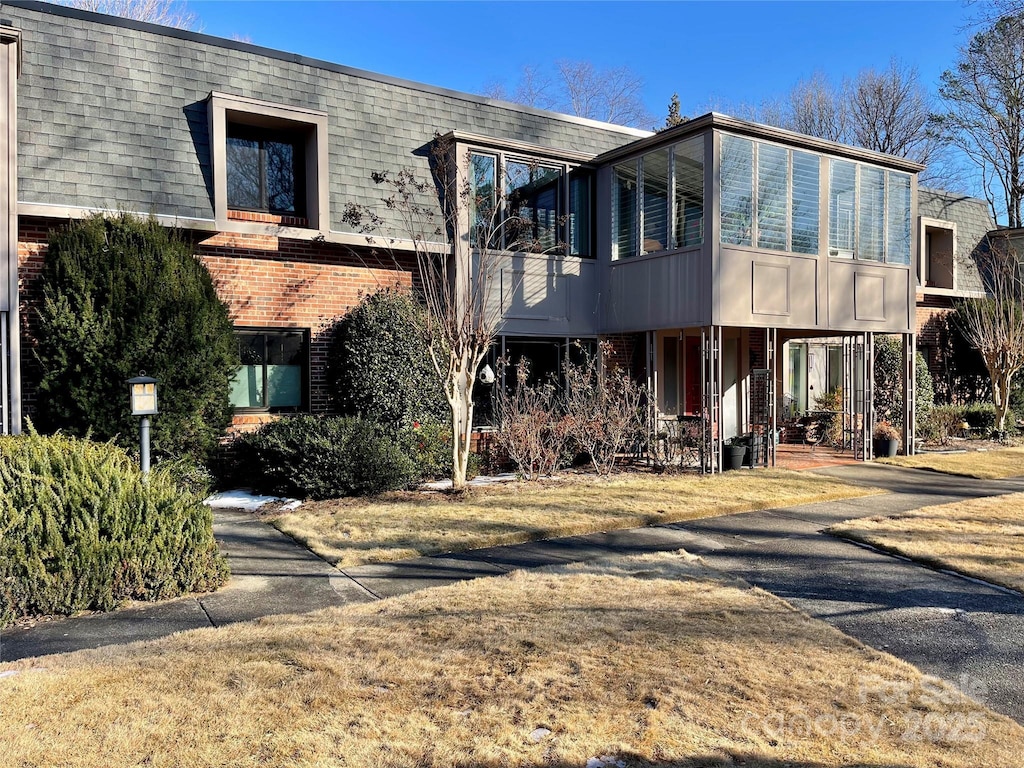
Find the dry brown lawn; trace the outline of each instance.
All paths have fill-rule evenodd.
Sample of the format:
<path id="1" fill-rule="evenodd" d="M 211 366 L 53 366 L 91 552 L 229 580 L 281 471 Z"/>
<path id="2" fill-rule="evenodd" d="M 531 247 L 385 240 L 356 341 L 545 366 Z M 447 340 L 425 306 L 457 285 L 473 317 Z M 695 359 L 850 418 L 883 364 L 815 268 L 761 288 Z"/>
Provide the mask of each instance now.
<path id="1" fill-rule="evenodd" d="M 528 572 L 433 589 L 377 603 L 187 633 L 150 643 L 0 665 L 18 674 L 0 677 L 0 747 L 5 765 L 108 768 L 218 766 L 529 766 L 584 767 L 590 758 L 607 757 L 628 766 L 884 766 L 957 767 L 1017 765 L 1024 750 L 1024 729 L 904 663 L 864 646 L 757 589 L 715 579 L 685 555 L 660 555 Z"/>
<path id="2" fill-rule="evenodd" d="M 847 521 L 829 529 L 831 533 L 853 539 L 933 565 L 973 576 L 1020 591 L 1024 591 L 1024 494 L 1011 494 L 927 507 L 894 517 L 871 517 Z"/>
<path id="3" fill-rule="evenodd" d="M 1024 446 L 981 451 L 970 451 L 963 453 L 921 453 L 916 455 L 877 459 L 878 463 L 883 463 L 906 467 L 928 469 L 944 473 L 983 479 L 997 479 L 1024 475 Z"/>
<path id="4" fill-rule="evenodd" d="M 522 483 L 475 489 L 467 499 L 455 499 L 441 494 L 399 493 L 375 499 L 355 499 L 308 503 L 292 511 L 274 513 L 269 521 L 323 558 L 342 567 L 549 538 L 686 520 L 721 514 L 859 496 L 876 492 L 807 473 L 776 470 L 731 472 L 716 476 L 678 475 L 674 476 L 622 475 L 610 479 L 574 478 L 560 482 Z"/>

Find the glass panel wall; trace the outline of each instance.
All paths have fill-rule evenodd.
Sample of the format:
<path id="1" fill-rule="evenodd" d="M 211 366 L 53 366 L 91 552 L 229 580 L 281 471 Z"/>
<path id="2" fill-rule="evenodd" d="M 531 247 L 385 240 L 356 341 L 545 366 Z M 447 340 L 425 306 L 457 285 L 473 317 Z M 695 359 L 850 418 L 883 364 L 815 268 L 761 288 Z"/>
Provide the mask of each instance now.
<path id="1" fill-rule="evenodd" d="M 887 175 L 888 179 L 887 228 L 887 255 L 886 260 L 890 263 L 909 265 L 911 233 L 910 221 L 911 193 L 911 180 L 908 174 L 889 171 Z"/>
<path id="2" fill-rule="evenodd" d="M 789 153 L 787 149 L 775 145 L 759 144 L 758 149 L 757 175 L 758 179 L 757 196 L 757 244 L 759 248 L 775 250 L 787 250 L 787 214 L 789 183 Z"/>
<path id="3" fill-rule="evenodd" d="M 830 217 L 829 250 L 830 256 L 851 257 L 889 263 L 910 265 L 911 217 L 911 176 L 906 174 L 848 161 L 832 160 L 829 195 Z"/>
<path id="4" fill-rule="evenodd" d="M 496 226 L 497 192 L 496 178 L 497 174 L 497 158 L 493 156 L 471 153 L 470 158 L 470 236 L 474 248 L 492 244 L 490 240 Z M 486 244 L 482 239 L 489 239 Z"/>
<path id="5" fill-rule="evenodd" d="M 721 240 L 723 244 L 754 245 L 761 249 L 814 254 L 818 252 L 819 212 L 819 157 L 813 154 L 791 150 L 785 147 L 723 134 L 721 144 Z"/>
<path id="6" fill-rule="evenodd" d="M 856 163 L 833 159 L 830 164 L 831 174 L 829 196 L 829 234 L 830 256 L 852 256 L 854 251 L 856 198 Z"/>
<path id="7" fill-rule="evenodd" d="M 637 225 L 636 206 L 637 184 L 637 161 L 618 165 L 613 168 L 612 191 L 612 230 L 613 234 L 612 259 L 628 258 L 636 255 L 636 231 Z"/>
<path id="8" fill-rule="evenodd" d="M 559 208 L 559 189 L 561 182 L 561 169 L 519 161 L 508 161 L 506 169 L 505 247 L 520 251 L 549 252 L 558 244 Z"/>
<path id="9" fill-rule="evenodd" d="M 703 240 L 704 138 L 698 135 L 675 145 L 654 150 L 637 159 L 612 167 L 612 223 L 613 259 L 702 245 Z"/>
<path id="10" fill-rule="evenodd" d="M 721 180 L 721 242 L 727 244 L 752 245 L 753 179 L 753 141 L 728 135 L 722 135 Z"/>
<path id="11" fill-rule="evenodd" d="M 792 200 L 791 223 L 791 250 L 798 253 L 813 254 L 819 251 L 819 228 L 820 224 L 819 185 L 820 159 L 817 155 L 798 151 L 792 151 Z"/>
<path id="12" fill-rule="evenodd" d="M 643 183 L 643 229 L 642 252 L 647 253 L 663 251 L 668 249 L 669 208 L 669 150 L 666 148 L 644 155 L 642 159 Z"/>
<path id="13" fill-rule="evenodd" d="M 703 243 L 704 183 L 704 144 L 703 137 L 697 136 L 675 145 L 672 152 L 675 187 L 674 201 L 675 211 L 675 230 L 673 247 L 680 248 L 699 245 Z"/>
<path id="14" fill-rule="evenodd" d="M 859 240 L 856 254 L 858 258 L 876 261 L 884 261 L 885 215 L 885 172 L 877 168 L 862 166 L 860 170 L 861 174 L 861 191 L 858 215 L 859 225 Z"/>
<path id="15" fill-rule="evenodd" d="M 591 211 L 593 195 L 593 174 L 590 170 L 575 169 L 569 173 L 569 254 L 576 256 L 592 256 L 592 226 Z"/>

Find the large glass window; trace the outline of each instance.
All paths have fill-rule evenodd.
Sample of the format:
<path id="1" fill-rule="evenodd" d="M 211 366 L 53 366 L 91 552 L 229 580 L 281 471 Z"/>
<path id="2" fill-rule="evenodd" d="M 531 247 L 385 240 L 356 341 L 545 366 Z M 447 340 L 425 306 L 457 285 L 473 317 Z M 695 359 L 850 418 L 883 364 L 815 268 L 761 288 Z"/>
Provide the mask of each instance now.
<path id="1" fill-rule="evenodd" d="M 559 243 L 559 217 L 560 187 L 562 175 L 559 168 L 518 161 L 508 161 L 506 171 L 506 207 L 505 246 L 519 251 L 549 252 Z"/>
<path id="2" fill-rule="evenodd" d="M 591 212 L 593 197 L 593 174 L 590 170 L 576 169 L 569 173 L 569 254 L 576 256 L 592 256 L 592 221 Z"/>
<path id="3" fill-rule="evenodd" d="M 697 136 L 675 145 L 654 150 L 636 159 L 612 167 L 612 258 L 616 259 L 701 245 L 703 241 L 704 137 Z"/>
<path id="4" fill-rule="evenodd" d="M 888 180 L 887 227 L 887 262 L 908 265 L 910 264 L 910 248 L 911 232 L 910 219 L 911 197 L 911 180 L 908 174 L 889 171 L 887 175 Z"/>
<path id="5" fill-rule="evenodd" d="M 591 170 L 578 168 L 570 170 L 564 165 L 508 157 L 503 153 L 471 152 L 469 158 L 469 193 L 470 236 L 474 247 L 493 247 L 525 252 L 593 256 L 592 214 L 593 184 Z"/>
<path id="6" fill-rule="evenodd" d="M 674 247 L 679 248 L 700 245 L 703 241 L 704 161 L 704 146 L 703 137 L 698 136 L 675 145 L 672 152 L 675 184 L 675 224 Z"/>
<path id="7" fill-rule="evenodd" d="M 643 187 L 643 230 L 642 253 L 660 252 L 668 249 L 669 211 L 669 149 L 665 148 L 645 155 L 642 159 Z"/>
<path id="8" fill-rule="evenodd" d="M 240 125 L 229 124 L 226 149 L 227 201 L 229 208 L 300 216 L 304 214 L 303 140 L 287 132 Z"/>
<path id="9" fill-rule="evenodd" d="M 475 247 L 481 247 L 485 245 L 480 238 L 491 238 L 496 228 L 497 196 L 497 157 L 490 155 L 471 153 L 469 165 L 470 187 L 470 240 Z M 488 245 L 494 244 L 488 241 Z"/>
<path id="10" fill-rule="evenodd" d="M 829 242 L 831 255 L 852 256 L 854 252 L 856 199 L 856 163 L 833 159 L 830 165 L 831 173 L 829 195 Z"/>
<path id="11" fill-rule="evenodd" d="M 793 252 L 813 254 L 819 251 L 819 182 L 820 158 L 814 154 L 797 151 L 792 152 L 792 181 L 791 248 Z"/>
<path id="12" fill-rule="evenodd" d="M 245 330 L 236 332 L 241 367 L 231 382 L 231 403 L 235 408 L 277 411 L 296 411 L 305 408 L 306 379 L 308 372 L 308 333 L 300 330 Z"/>
<path id="13" fill-rule="evenodd" d="M 788 239 L 787 226 L 787 214 L 789 190 L 789 150 L 775 145 L 760 144 L 758 148 L 757 175 L 758 180 L 757 195 L 757 244 L 759 248 L 775 250 L 787 250 Z"/>
<path id="14" fill-rule="evenodd" d="M 761 249 L 815 254 L 819 251 L 819 157 L 813 154 L 791 150 L 785 147 L 723 134 L 721 148 L 721 241 L 726 244 L 755 245 Z"/>
<path id="15" fill-rule="evenodd" d="M 751 140 L 727 135 L 722 136 L 721 180 L 721 241 L 726 244 L 745 245 L 752 245 L 753 187 L 753 144 Z"/>
<path id="16" fill-rule="evenodd" d="M 884 261 L 885 221 L 885 171 L 863 165 L 860 169 L 861 178 L 858 217 L 859 223 L 857 257 L 875 261 Z"/>
<path id="17" fill-rule="evenodd" d="M 832 256 L 856 257 L 861 259 L 900 264 L 910 264 L 910 198 L 911 180 L 910 175 L 847 161 L 832 160 L 829 199 L 830 222 L 829 251 Z"/>
<path id="18" fill-rule="evenodd" d="M 637 225 L 636 208 L 637 182 L 637 162 L 633 162 L 614 166 L 612 176 L 612 215 L 613 249 L 612 258 L 618 259 L 636 256 L 636 229 Z"/>

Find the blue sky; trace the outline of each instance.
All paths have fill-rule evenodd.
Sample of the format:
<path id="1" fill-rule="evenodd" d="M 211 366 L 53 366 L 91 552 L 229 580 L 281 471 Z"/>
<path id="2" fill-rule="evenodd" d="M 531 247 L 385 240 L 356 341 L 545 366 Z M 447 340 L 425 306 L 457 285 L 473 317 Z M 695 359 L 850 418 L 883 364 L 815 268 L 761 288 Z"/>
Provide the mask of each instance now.
<path id="1" fill-rule="evenodd" d="M 679 93 L 684 113 L 738 104 L 756 104 L 767 98 L 784 95 L 797 81 L 821 70 L 839 80 L 868 67 L 884 67 L 893 55 L 918 68 L 924 82 L 932 91 L 969 33 L 964 29 L 973 10 L 955 2 L 526 2 L 291 2 L 195 0 L 190 4 L 209 35 L 249 37 L 254 43 L 462 91 L 478 92 L 497 80 L 513 85 L 524 65 L 542 65 L 560 58 L 591 60 L 597 67 L 629 66 L 645 79 L 645 104 L 654 115 L 663 116 L 673 90 Z"/>

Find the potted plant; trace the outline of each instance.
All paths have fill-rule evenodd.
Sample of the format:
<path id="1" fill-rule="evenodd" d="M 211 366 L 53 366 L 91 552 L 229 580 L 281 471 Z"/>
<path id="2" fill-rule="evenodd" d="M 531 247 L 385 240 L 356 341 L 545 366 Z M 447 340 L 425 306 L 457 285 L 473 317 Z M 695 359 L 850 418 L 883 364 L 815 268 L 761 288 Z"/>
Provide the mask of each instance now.
<path id="1" fill-rule="evenodd" d="M 734 437 L 729 439 L 723 447 L 723 461 L 725 470 L 737 470 L 742 468 L 745 462 L 749 447 L 743 437 Z"/>
<path id="2" fill-rule="evenodd" d="M 874 452 L 877 457 L 893 457 L 896 455 L 900 445 L 900 436 L 898 430 L 889 422 L 884 420 L 878 422 L 875 427 L 873 435 L 874 441 Z"/>

